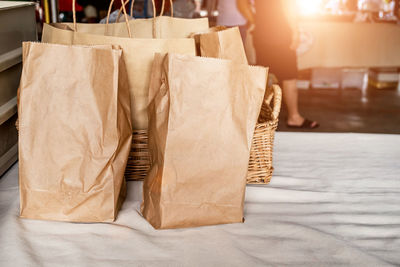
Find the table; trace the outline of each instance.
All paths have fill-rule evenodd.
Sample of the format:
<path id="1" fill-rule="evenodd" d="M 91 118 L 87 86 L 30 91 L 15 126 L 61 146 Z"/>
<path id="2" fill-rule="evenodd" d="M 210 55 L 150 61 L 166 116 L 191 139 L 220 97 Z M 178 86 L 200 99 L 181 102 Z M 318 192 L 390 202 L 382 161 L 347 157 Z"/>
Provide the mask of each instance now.
<path id="1" fill-rule="evenodd" d="M 300 23 L 300 28 L 311 35 L 311 45 L 308 51 L 304 54 L 298 56 L 298 68 L 301 69 L 325 67 L 327 68 L 344 67 L 352 67 L 356 68 L 363 67 L 396 67 L 400 66 L 400 26 L 394 24 L 378 23 L 363 23 L 341 22 L 317 22 L 309 21 Z"/>
<path id="2" fill-rule="evenodd" d="M 268 265 L 327 266 L 343 265 L 354 266 L 391 266 L 400 264 L 400 135 L 308 133 L 291 133 L 277 132 L 274 158 L 275 171 L 271 184 L 264 186 L 248 186 L 246 192 L 245 223 L 172 230 L 154 230 L 138 212 L 141 199 L 141 182 L 128 182 L 128 196 L 116 221 L 111 224 L 85 224 L 29 220 L 18 218 L 19 203 L 17 178 L 19 166 L 15 165 L 0 181 L 0 266 L 186 266 L 264 266 Z"/>

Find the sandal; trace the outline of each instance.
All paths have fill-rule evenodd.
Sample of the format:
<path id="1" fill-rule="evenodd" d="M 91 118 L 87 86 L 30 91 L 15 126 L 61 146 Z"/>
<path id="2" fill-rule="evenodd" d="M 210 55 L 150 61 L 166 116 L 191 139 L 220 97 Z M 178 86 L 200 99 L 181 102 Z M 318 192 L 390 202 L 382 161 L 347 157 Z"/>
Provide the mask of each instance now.
<path id="1" fill-rule="evenodd" d="M 306 119 L 304 119 L 303 123 L 300 125 L 292 125 L 286 124 L 288 128 L 307 129 L 314 129 L 320 126 L 319 125 L 317 122 Z"/>

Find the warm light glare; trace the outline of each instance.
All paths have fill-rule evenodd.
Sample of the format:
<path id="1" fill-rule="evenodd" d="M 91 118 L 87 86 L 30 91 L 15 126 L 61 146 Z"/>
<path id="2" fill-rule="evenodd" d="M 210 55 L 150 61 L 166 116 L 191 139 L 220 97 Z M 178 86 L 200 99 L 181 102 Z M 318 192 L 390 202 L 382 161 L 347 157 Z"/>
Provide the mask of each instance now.
<path id="1" fill-rule="evenodd" d="M 301 15 L 312 15 L 316 14 L 320 12 L 322 8 L 323 0 L 297 0 L 297 5 L 299 9 L 299 11 Z"/>

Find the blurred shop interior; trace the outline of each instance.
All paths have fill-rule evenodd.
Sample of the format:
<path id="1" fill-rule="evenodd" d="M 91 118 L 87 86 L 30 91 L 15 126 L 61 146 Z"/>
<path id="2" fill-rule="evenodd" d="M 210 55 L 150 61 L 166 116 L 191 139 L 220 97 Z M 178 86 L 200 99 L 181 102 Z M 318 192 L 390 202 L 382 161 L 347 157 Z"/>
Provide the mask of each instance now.
<path id="1" fill-rule="evenodd" d="M 299 13 L 300 44 L 297 50 L 299 73 L 297 83 L 300 107 L 306 115 L 320 122 L 322 126 L 312 131 L 335 132 L 400 133 L 400 94 L 399 77 L 400 67 L 398 50 L 400 46 L 400 0 L 296 0 Z M 37 29 L 39 39 L 43 23 L 72 21 L 72 0 L 37 0 L 36 5 Z M 216 25 L 218 15 L 218 0 L 173 0 L 174 15 L 180 17 L 208 17 L 211 25 Z M 105 23 L 110 0 L 76 0 L 77 21 L 89 23 Z M 152 0 L 135 0 L 132 10 L 134 18 L 149 18 L 153 16 Z M 115 21 L 121 5 L 121 1 L 114 1 L 110 22 Z M 155 1 L 157 13 L 161 10 L 162 0 Z M 284 131 L 293 131 L 280 122 L 279 130 Z M 170 14 L 170 1 L 166 1 L 165 14 Z M 285 121 L 286 111 L 283 107 L 281 114 L 281 122 Z"/>

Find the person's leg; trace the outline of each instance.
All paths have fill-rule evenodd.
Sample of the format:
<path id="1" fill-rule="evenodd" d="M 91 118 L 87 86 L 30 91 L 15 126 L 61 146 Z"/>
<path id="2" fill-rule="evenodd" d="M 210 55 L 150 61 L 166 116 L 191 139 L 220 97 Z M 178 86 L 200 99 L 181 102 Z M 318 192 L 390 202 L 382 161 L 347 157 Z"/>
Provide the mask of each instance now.
<path id="1" fill-rule="evenodd" d="M 292 126 L 300 126 L 304 123 L 305 119 L 305 118 L 300 115 L 298 105 L 298 91 L 296 83 L 296 80 L 285 80 L 282 82 L 283 88 L 283 97 L 287 107 L 288 112 L 288 116 L 287 125 Z M 310 124 L 310 128 L 314 128 L 319 124 L 315 121 Z"/>

